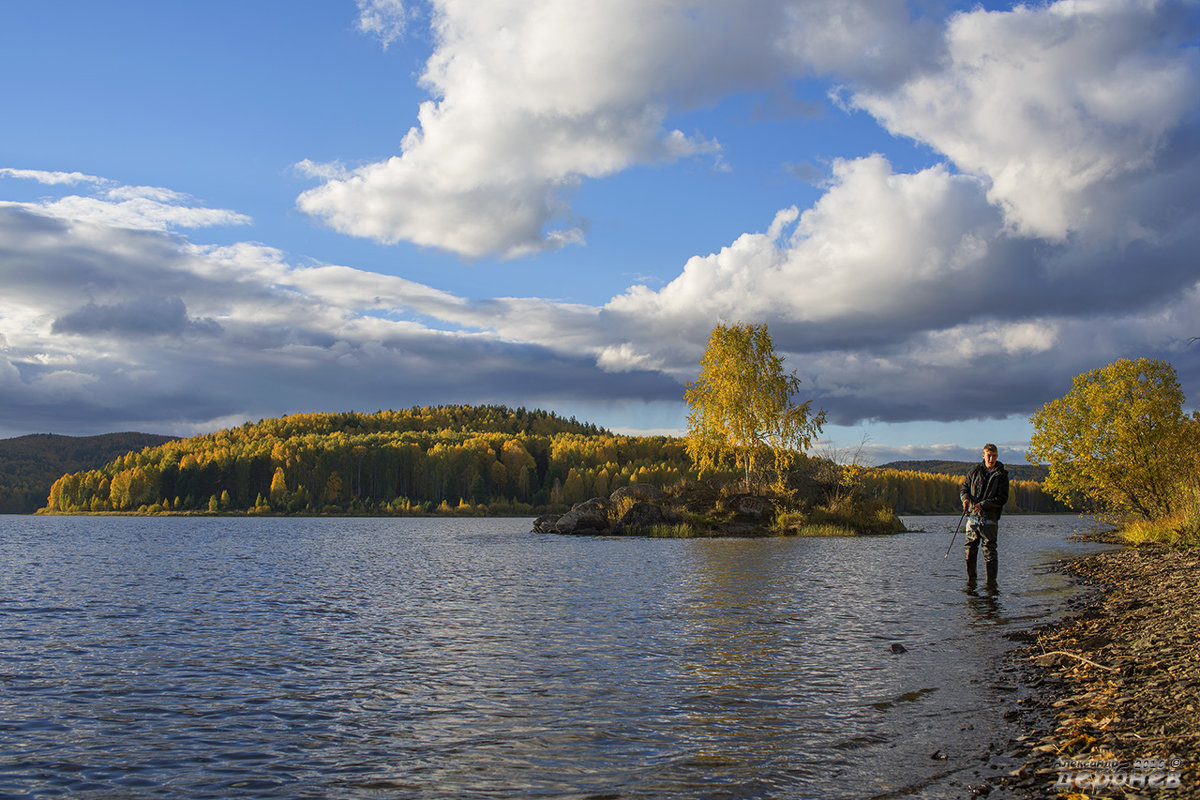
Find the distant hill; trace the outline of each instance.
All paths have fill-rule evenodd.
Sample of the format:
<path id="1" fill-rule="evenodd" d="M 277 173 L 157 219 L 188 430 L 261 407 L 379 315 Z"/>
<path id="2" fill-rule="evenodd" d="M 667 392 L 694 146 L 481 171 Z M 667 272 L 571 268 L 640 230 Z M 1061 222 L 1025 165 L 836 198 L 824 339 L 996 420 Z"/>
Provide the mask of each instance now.
<path id="1" fill-rule="evenodd" d="M 161 435 L 125 432 L 83 437 L 74 437 L 50 434 L 36 434 L 0 440 L 0 513 L 32 513 L 45 505 L 52 484 L 65 474 L 99 467 L 127 453 L 161 445 L 176 438 Z"/>
<path id="2" fill-rule="evenodd" d="M 302 413 L 259 421 L 118 456 L 100 466 L 64 475 L 51 486 L 45 504 L 46 512 L 376 514 L 455 513 L 525 515 L 536 509 L 563 508 L 632 483 L 670 484 L 695 475 L 681 438 L 615 435 L 595 425 L 536 409 L 460 405 L 424 407 L 363 413 Z"/>
<path id="3" fill-rule="evenodd" d="M 931 460 L 911 460 L 909 461 L 896 461 L 881 465 L 877 468 L 957 476 L 966 475 L 978 462 Z M 1010 479 L 1043 482 L 1048 475 L 1048 467 L 1041 465 L 1017 464 L 1004 463 Z"/>

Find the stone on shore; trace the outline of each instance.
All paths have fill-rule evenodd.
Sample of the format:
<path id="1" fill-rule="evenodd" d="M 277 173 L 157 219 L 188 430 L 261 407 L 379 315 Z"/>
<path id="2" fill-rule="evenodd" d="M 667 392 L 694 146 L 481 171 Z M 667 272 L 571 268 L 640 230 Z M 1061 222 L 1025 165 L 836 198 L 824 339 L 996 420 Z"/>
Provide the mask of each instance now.
<path id="1" fill-rule="evenodd" d="M 620 487 L 611 493 L 609 500 L 614 506 L 626 499 L 650 503 L 660 503 L 665 497 L 665 492 L 660 488 L 652 484 L 638 483 Z"/>
<path id="2" fill-rule="evenodd" d="M 536 518 L 534 522 L 532 532 L 537 533 L 551 533 L 555 532 L 555 526 L 562 515 L 558 514 L 545 514 Z"/>
<path id="3" fill-rule="evenodd" d="M 574 506 L 556 521 L 554 527 L 555 532 L 562 534 L 595 534 L 607 532 L 610 528 L 609 511 L 611 505 L 606 498 L 592 498 Z"/>
<path id="4" fill-rule="evenodd" d="M 661 506 L 646 502 L 635 502 L 623 516 L 618 523 L 621 529 L 626 532 L 655 527 L 653 526 L 679 523 L 681 519 L 679 515 Z"/>

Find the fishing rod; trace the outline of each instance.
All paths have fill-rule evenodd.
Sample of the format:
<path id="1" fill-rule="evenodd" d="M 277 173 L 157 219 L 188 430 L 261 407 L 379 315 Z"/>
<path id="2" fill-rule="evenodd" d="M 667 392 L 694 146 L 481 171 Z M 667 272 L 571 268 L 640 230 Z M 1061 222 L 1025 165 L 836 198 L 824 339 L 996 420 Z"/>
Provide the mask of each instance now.
<path id="1" fill-rule="evenodd" d="M 968 510 L 964 508 L 964 511 L 955 527 L 951 542 L 944 556 L 944 559 L 948 557 L 957 535 L 957 531 Z"/>

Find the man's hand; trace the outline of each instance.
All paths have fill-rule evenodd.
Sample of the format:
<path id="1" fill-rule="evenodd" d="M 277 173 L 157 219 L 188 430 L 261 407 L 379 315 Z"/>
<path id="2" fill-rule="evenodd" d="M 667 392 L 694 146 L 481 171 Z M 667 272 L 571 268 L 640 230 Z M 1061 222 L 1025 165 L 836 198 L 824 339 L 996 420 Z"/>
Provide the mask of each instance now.
<path id="1" fill-rule="evenodd" d="M 963 508 L 964 512 L 967 511 L 970 505 L 970 501 L 969 500 L 964 498 L 962 501 Z"/>

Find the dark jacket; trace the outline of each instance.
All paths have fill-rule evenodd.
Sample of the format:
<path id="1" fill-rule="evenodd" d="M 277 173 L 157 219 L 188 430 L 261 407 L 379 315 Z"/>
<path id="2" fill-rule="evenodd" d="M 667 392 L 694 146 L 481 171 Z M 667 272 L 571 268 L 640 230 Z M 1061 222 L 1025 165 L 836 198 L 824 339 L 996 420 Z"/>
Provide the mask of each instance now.
<path id="1" fill-rule="evenodd" d="M 966 500 L 973 504 L 982 504 L 983 518 L 994 521 L 1000 520 L 1003 507 L 1007 502 L 1009 494 L 1009 483 L 1008 474 L 1003 464 L 998 461 L 990 471 L 983 463 L 978 464 L 963 480 L 960 485 L 960 500 Z"/>

